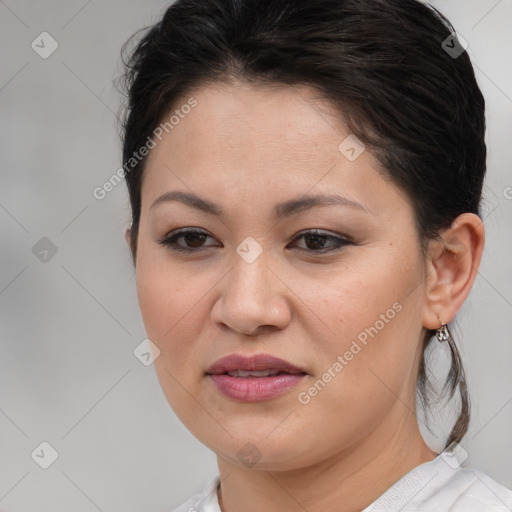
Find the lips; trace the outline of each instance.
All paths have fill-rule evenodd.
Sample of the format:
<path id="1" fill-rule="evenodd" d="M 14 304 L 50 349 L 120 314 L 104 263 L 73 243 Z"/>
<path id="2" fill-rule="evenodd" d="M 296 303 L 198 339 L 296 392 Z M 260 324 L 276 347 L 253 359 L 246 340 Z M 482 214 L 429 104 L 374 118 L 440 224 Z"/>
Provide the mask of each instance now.
<path id="1" fill-rule="evenodd" d="M 241 354 L 232 354 L 218 360 L 205 372 L 208 380 L 213 383 L 216 389 L 230 400 L 245 402 L 260 402 L 274 399 L 289 392 L 303 380 L 307 374 L 304 370 L 282 359 L 266 354 L 262 354 L 251 356 L 245 356 Z"/>
<path id="2" fill-rule="evenodd" d="M 231 354 L 216 361 L 205 373 L 209 375 L 216 375 L 227 374 L 233 377 L 258 377 L 263 378 L 283 374 L 307 374 L 304 370 L 284 360 L 268 354 L 260 354 L 252 356 L 245 356 L 241 354 Z"/>

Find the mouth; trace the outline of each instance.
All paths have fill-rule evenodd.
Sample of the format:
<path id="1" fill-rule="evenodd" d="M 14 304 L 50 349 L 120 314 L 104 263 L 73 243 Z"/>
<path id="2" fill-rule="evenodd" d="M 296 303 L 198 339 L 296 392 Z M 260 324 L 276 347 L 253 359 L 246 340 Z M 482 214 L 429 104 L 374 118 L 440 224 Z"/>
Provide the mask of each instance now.
<path id="1" fill-rule="evenodd" d="M 246 370 L 237 369 L 237 370 L 230 371 L 222 373 L 221 375 L 227 375 L 231 377 L 242 378 L 257 378 L 272 377 L 282 375 L 306 375 L 306 372 L 292 371 L 284 371 L 277 369 L 269 369 L 260 371 L 256 371 Z"/>
<path id="2" fill-rule="evenodd" d="M 293 389 L 307 375 L 306 371 L 282 359 L 266 354 L 262 354 L 249 357 L 239 354 L 232 354 L 217 361 L 205 373 L 219 392 L 229 399 L 241 402 L 258 402 L 273 399 Z"/>
<path id="3" fill-rule="evenodd" d="M 270 371 L 260 372 L 255 376 L 252 371 L 248 376 L 240 376 L 238 371 L 229 372 L 220 374 L 208 374 L 207 377 L 224 397 L 239 402 L 260 402 L 274 399 L 288 392 L 297 386 L 307 374 L 303 373 L 293 373 L 279 372 L 271 376 Z M 258 374 L 264 374 L 259 377 Z"/>
<path id="4" fill-rule="evenodd" d="M 267 354 L 258 354 L 251 356 L 247 356 L 235 353 L 222 358 L 218 360 L 205 371 L 206 375 L 217 375 L 226 374 L 232 377 L 245 378 L 253 378 L 275 376 L 282 374 L 308 374 L 305 370 L 283 359 Z"/>

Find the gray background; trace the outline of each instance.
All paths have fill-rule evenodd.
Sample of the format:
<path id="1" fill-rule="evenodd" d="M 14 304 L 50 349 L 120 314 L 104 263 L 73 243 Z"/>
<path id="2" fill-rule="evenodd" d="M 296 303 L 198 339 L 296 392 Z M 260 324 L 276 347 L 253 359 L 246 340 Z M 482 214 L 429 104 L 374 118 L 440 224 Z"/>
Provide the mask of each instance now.
<path id="1" fill-rule="evenodd" d="M 216 470 L 215 455 L 195 439 L 174 416 L 160 389 L 152 366 L 144 366 L 132 353 L 145 337 L 137 302 L 133 271 L 123 236 L 130 215 L 124 182 L 99 202 L 91 193 L 120 167 L 120 148 L 115 117 L 120 99 L 111 82 L 120 72 L 119 47 L 134 31 L 157 20 L 168 3 L 161 1 L 45 1 L 0 0 L 0 100 L 1 160 L 0 223 L 2 229 L 0 291 L 1 312 L 0 401 L 0 511 L 163 511 L 177 505 L 197 491 Z M 511 150 L 512 73 L 511 0 L 448 0 L 435 2 L 469 43 L 469 52 L 488 106 L 488 176 L 485 188 L 485 220 L 487 239 L 482 266 L 470 297 L 459 314 L 457 334 L 461 344 L 474 405 L 471 429 L 462 445 L 469 455 L 466 465 L 483 470 L 503 484 L 512 488 L 512 338 L 512 195 Z M 44 440 L 51 444 L 60 455 L 48 469 L 42 469 L 30 455 Z M 43 60 L 30 45 L 45 30 L 60 45 L 52 55 Z M 33 248 L 45 236 L 58 248 L 55 256 L 50 252 L 45 263 Z M 432 422 L 431 444 L 438 449 L 436 436 L 444 436 L 443 421 Z M 444 353 L 432 353 L 442 368 Z"/>

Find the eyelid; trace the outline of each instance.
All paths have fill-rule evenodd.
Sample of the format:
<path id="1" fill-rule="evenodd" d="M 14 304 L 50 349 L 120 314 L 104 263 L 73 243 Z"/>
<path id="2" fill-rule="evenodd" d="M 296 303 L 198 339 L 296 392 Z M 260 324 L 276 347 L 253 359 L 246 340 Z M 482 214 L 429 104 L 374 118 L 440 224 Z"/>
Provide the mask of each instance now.
<path id="1" fill-rule="evenodd" d="M 307 252 L 311 254 L 320 254 L 324 253 L 335 252 L 340 249 L 347 245 L 351 244 L 353 245 L 354 243 L 351 238 L 345 235 L 333 233 L 327 230 L 323 230 L 318 228 L 311 228 L 300 231 L 294 238 L 292 242 L 294 243 L 301 238 L 305 236 L 309 236 L 318 235 L 323 237 L 330 241 L 337 242 L 331 249 L 325 249 L 313 250 L 305 248 L 299 248 L 299 250 Z"/>
<path id="2" fill-rule="evenodd" d="M 200 234 L 213 239 L 214 238 L 201 228 L 191 227 L 177 229 L 165 235 L 157 240 L 157 242 L 165 247 L 167 247 L 176 252 L 197 253 L 206 249 L 204 248 L 212 247 L 211 245 L 203 247 L 197 248 L 189 248 L 180 246 L 176 244 L 173 240 L 180 238 L 182 236 L 189 234 Z"/>
<path id="3" fill-rule="evenodd" d="M 354 245 L 353 239 L 345 235 L 335 233 L 317 228 L 310 228 L 301 231 L 295 235 L 291 243 L 293 244 L 303 237 L 318 235 L 330 241 L 336 242 L 333 248 L 324 248 L 316 250 L 305 248 L 298 248 L 299 250 L 313 254 L 321 254 L 338 251 L 347 245 Z M 177 229 L 157 240 L 158 243 L 176 252 L 197 253 L 204 251 L 210 247 L 214 247 L 214 245 L 208 245 L 197 248 L 189 248 L 177 245 L 176 240 L 188 234 L 200 234 L 210 238 L 215 239 L 209 233 L 201 228 L 191 227 Z"/>
<path id="4" fill-rule="evenodd" d="M 293 240 L 295 240 L 300 237 L 306 235 L 319 235 L 336 239 L 347 242 L 352 242 L 351 238 L 348 236 L 340 233 L 336 233 L 331 231 L 318 228 L 308 228 L 297 233 Z"/>

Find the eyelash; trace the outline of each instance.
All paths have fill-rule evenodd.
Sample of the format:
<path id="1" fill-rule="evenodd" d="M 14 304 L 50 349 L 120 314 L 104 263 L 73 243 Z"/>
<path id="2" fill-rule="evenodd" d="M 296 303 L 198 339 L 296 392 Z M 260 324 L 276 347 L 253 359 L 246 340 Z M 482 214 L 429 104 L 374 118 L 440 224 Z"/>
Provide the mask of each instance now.
<path id="1" fill-rule="evenodd" d="M 202 231 L 196 230 L 183 230 L 171 235 L 167 235 L 158 240 L 158 243 L 176 252 L 187 253 L 195 253 L 206 250 L 209 247 L 215 247 L 213 246 L 206 246 L 206 248 L 187 248 L 182 246 L 177 245 L 177 240 L 183 237 L 194 235 L 204 235 L 208 237 L 211 236 Z M 301 232 L 294 240 L 294 242 L 306 236 L 318 236 L 328 241 L 336 242 L 336 246 L 333 248 L 316 250 L 299 248 L 299 250 L 319 254 L 323 254 L 340 250 L 347 245 L 355 245 L 352 241 L 348 239 L 324 233 L 318 230 L 314 229 Z"/>

